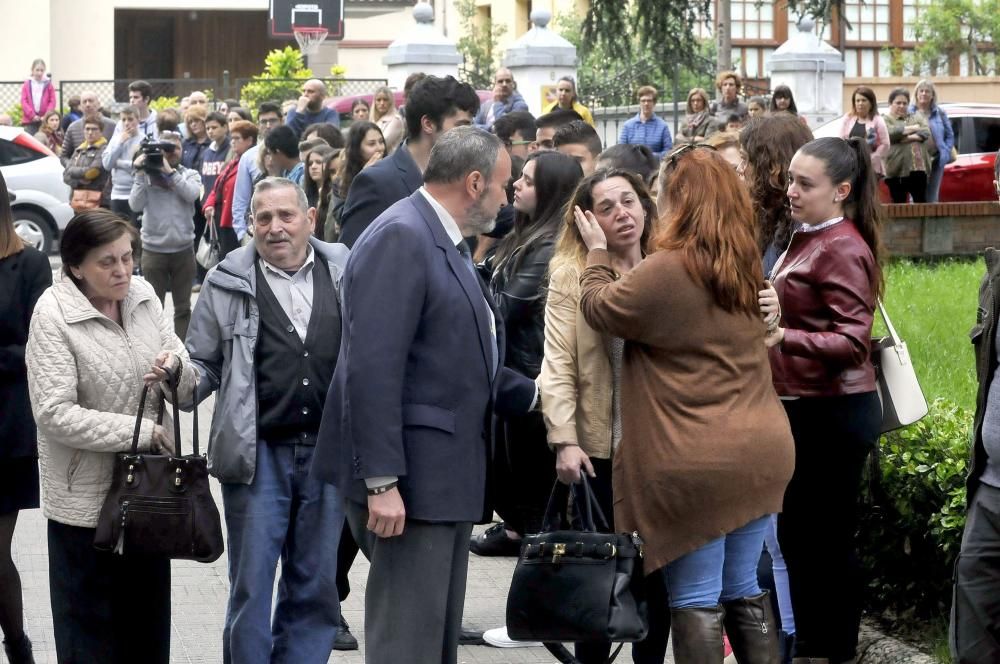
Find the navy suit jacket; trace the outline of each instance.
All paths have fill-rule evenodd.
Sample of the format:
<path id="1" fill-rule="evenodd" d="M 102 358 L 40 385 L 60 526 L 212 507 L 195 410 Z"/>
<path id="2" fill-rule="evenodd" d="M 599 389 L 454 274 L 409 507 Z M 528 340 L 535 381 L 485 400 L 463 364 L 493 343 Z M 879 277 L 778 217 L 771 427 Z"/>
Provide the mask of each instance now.
<path id="1" fill-rule="evenodd" d="M 363 169 L 354 179 L 348 192 L 341 218 L 341 232 L 337 241 L 351 247 L 374 220 L 396 202 L 409 196 L 423 185 L 423 176 L 404 143 L 387 158 L 368 168 Z"/>
<path id="2" fill-rule="evenodd" d="M 397 476 L 408 519 L 435 522 L 485 522 L 493 515 L 487 484 L 493 416 L 526 414 L 536 393 L 533 381 L 503 366 L 504 337 L 501 316 L 481 280 L 471 272 L 444 229 L 434 209 L 419 192 L 393 205 L 368 228 L 350 254 L 343 279 L 343 339 L 314 453 L 312 473 L 324 481 L 336 484 L 349 500 L 366 503 L 365 477 Z M 492 378 L 491 337 L 488 305 L 496 319 L 499 360 L 497 376 Z"/>

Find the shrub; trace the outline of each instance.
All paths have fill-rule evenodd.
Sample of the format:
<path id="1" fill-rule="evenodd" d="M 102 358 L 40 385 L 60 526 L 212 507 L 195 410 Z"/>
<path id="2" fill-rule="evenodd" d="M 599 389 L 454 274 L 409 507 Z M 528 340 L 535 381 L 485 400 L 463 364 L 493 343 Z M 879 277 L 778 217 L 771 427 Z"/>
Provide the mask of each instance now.
<path id="1" fill-rule="evenodd" d="M 162 96 L 152 99 L 149 103 L 149 108 L 150 108 L 158 112 L 169 108 L 173 108 L 179 111 L 180 105 L 179 99 L 175 96 L 171 97 Z"/>
<path id="2" fill-rule="evenodd" d="M 11 117 L 13 125 L 14 127 L 20 126 L 23 118 L 23 111 L 21 103 L 17 102 L 13 104 L 4 112 Z"/>
<path id="3" fill-rule="evenodd" d="M 313 78 L 313 72 L 305 66 L 303 55 L 300 51 L 290 46 L 280 50 L 273 50 L 265 57 L 265 70 L 240 90 L 241 106 L 251 109 L 254 113 L 261 102 L 274 101 L 280 102 L 295 99 L 301 95 L 300 89 L 303 81 Z"/>
<path id="4" fill-rule="evenodd" d="M 917 423 L 883 437 L 881 441 L 881 463 L 871 502 L 863 507 L 859 540 L 868 589 L 866 598 L 869 610 L 881 612 L 888 609 L 903 618 L 932 619 L 946 611 L 950 605 L 953 562 L 959 550 L 965 519 L 965 482 L 973 413 L 941 397 L 931 402 L 928 415 Z"/>

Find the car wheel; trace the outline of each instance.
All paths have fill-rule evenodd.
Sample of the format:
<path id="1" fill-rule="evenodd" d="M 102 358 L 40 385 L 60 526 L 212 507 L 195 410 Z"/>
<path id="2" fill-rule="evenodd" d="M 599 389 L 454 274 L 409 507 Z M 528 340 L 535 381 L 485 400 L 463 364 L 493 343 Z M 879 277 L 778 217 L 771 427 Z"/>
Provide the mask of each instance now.
<path id="1" fill-rule="evenodd" d="M 12 213 L 15 231 L 26 243 L 47 254 L 53 249 L 53 232 L 47 221 L 38 213 L 28 210 L 20 210 L 15 208 Z"/>

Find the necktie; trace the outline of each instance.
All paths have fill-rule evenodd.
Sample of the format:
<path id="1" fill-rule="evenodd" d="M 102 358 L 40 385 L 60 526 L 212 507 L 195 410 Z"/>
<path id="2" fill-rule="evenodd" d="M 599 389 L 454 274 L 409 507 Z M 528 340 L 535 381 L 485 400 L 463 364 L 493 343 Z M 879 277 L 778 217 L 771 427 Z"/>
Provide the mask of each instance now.
<path id="1" fill-rule="evenodd" d="M 489 317 L 491 338 L 490 351 L 491 367 L 492 371 L 491 376 L 495 376 L 498 368 L 498 355 L 495 320 L 492 310 L 486 300 L 485 294 L 483 294 L 483 304 L 487 310 L 487 316 Z M 463 262 L 472 275 L 477 285 L 480 283 L 468 244 L 467 244 L 464 239 L 455 246 L 463 257 Z"/>

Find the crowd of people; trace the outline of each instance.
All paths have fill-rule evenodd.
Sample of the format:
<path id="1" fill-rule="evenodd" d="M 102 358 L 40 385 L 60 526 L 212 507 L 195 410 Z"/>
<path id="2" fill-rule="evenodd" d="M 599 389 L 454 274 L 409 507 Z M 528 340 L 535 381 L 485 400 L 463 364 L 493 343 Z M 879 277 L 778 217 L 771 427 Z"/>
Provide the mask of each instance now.
<path id="1" fill-rule="evenodd" d="M 869 353 L 874 310 L 884 287 L 878 180 L 885 178 L 895 199 L 933 200 L 954 139 L 930 81 L 892 92 L 885 118 L 870 88 L 857 88 L 838 137 L 814 139 L 787 87 L 743 101 L 739 74 L 720 73 L 715 101 L 703 88 L 691 89 L 676 137 L 655 113 L 658 90 L 638 88 L 639 113 L 623 125 L 618 144 L 605 149 L 571 77 L 558 80 L 556 100 L 534 118 L 507 68 L 496 71 L 491 102 L 454 78 L 411 74 L 399 109 L 388 87 L 353 105 L 344 132 L 321 80 L 304 81 L 299 100 L 242 109 L 232 99 L 213 109 L 204 93 L 192 92 L 181 109 L 152 110 L 150 83 L 135 80 L 117 122 L 102 116 L 96 94 L 84 91 L 70 123 L 46 108 L 44 64 L 38 61 L 24 90 L 40 133 L 58 144 L 77 214 L 62 234 L 60 274 L 14 234 L 7 189 L 0 178 L 0 263 L 14 278 L 0 293 L 0 370 L 5 374 L 0 506 L 0 626 L 10 662 L 33 662 L 10 547 L 18 510 L 42 506 L 48 523 L 51 602 L 58 659 L 67 662 L 170 661 L 170 563 L 163 558 L 97 550 L 91 545 L 116 456 L 137 436 L 142 452 L 173 453 L 173 421 L 155 419 L 158 398 L 135 420 L 141 389 L 174 378 L 182 409 L 215 395 L 207 463 L 222 487 L 230 588 L 221 645 L 225 662 L 326 662 L 332 651 L 359 648 L 339 608 L 350 592 L 348 573 L 359 551 L 370 561 L 365 620 L 366 662 L 456 663 L 459 643 L 517 647 L 502 625 L 481 635 L 461 627 L 469 556 L 516 556 L 524 536 L 539 531 L 553 483 L 589 481 L 614 530 L 641 535 L 650 632 L 631 649 L 638 664 L 663 663 L 669 639 L 678 663 L 720 664 L 727 642 L 740 664 L 851 662 L 856 656 L 862 601 L 855 542 L 862 469 L 880 433 L 881 408 Z M 983 644 L 992 623 L 964 617 L 993 605 L 971 589 L 964 597 L 959 647 L 977 653 L 959 661 L 993 661 L 1000 651 Z M 607 662 L 612 644 L 598 637 L 574 645 L 583 664 Z M 219 238 L 218 265 L 196 266 L 194 248 L 204 236 Z M 495 510 L 502 521 L 474 536 L 473 524 L 491 522 Z M 165 293 L 172 295 L 173 322 L 164 318 Z M 988 426 L 983 457 L 997 446 Z M 977 524 L 979 541 L 995 535 Z"/>

